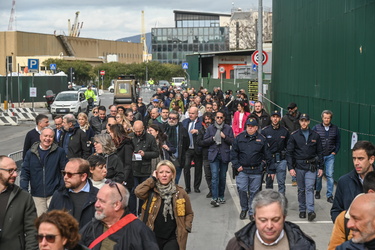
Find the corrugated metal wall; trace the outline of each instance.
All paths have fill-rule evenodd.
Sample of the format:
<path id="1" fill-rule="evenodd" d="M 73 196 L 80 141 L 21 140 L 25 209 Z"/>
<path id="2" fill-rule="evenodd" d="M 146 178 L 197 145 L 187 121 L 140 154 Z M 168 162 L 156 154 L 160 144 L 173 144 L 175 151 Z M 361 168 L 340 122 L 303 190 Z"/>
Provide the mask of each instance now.
<path id="1" fill-rule="evenodd" d="M 334 113 L 333 123 L 341 127 L 342 142 L 341 149 L 337 158 L 335 170 L 335 179 L 349 171 L 353 168 L 351 158 L 350 143 L 353 130 L 359 134 L 359 140 L 369 140 L 375 143 L 375 101 L 374 97 L 375 83 L 375 0 L 274 0 L 273 5 L 273 54 L 271 95 L 276 102 L 285 108 L 290 101 L 297 102 L 300 111 L 308 113 L 315 121 L 320 121 L 320 114 L 323 109 L 331 109 Z M 312 120 L 311 125 L 317 124 Z"/>

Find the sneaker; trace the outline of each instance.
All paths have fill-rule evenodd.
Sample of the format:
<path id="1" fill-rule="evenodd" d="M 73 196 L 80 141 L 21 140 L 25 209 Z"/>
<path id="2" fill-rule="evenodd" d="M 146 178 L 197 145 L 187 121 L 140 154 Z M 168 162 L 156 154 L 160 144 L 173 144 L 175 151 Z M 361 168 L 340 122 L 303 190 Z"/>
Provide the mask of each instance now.
<path id="1" fill-rule="evenodd" d="M 296 181 L 292 181 L 292 186 L 297 186 L 297 182 Z"/>
<path id="2" fill-rule="evenodd" d="M 225 204 L 226 202 L 227 201 L 223 198 L 219 198 L 218 200 L 221 204 Z"/>
<path id="3" fill-rule="evenodd" d="M 303 219 L 306 218 L 306 212 L 300 212 L 299 214 L 299 218 Z"/>
<path id="4" fill-rule="evenodd" d="M 316 199 L 320 199 L 321 198 L 320 191 L 316 191 L 315 198 Z"/>
<path id="5" fill-rule="evenodd" d="M 212 195 L 211 190 L 206 196 L 206 198 L 212 198 Z"/>
<path id="6" fill-rule="evenodd" d="M 308 221 L 313 221 L 316 217 L 316 216 L 315 212 L 311 212 L 309 213 L 308 214 Z"/>
<path id="7" fill-rule="evenodd" d="M 213 207 L 219 207 L 220 205 L 220 203 L 216 200 L 212 199 L 210 203 Z"/>
<path id="8" fill-rule="evenodd" d="M 327 202 L 332 203 L 333 203 L 334 200 L 332 196 L 327 198 Z"/>
<path id="9" fill-rule="evenodd" d="M 249 215 L 249 219 L 252 223 L 254 220 L 254 216 L 253 215 Z"/>

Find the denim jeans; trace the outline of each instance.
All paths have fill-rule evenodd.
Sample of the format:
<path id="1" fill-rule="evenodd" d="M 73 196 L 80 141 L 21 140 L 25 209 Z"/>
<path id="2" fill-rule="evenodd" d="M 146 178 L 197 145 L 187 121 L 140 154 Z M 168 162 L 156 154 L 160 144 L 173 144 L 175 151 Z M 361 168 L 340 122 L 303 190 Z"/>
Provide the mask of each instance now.
<path id="1" fill-rule="evenodd" d="M 134 193 L 135 188 L 141 183 L 148 179 L 150 177 L 133 177 L 134 179 L 134 186 L 131 192 L 129 200 L 129 203 L 133 203 L 132 206 L 132 210 L 134 209 L 136 211 L 137 215 L 141 214 L 142 204 L 143 206 L 144 201 L 140 199 L 138 199 L 138 210 L 137 207 L 137 198 Z M 133 213 L 135 211 L 130 211 Z"/>
<path id="2" fill-rule="evenodd" d="M 179 180 L 181 176 L 183 168 L 179 167 L 176 167 L 176 173 L 175 184 L 178 184 L 179 182 Z"/>
<path id="3" fill-rule="evenodd" d="M 249 211 L 249 215 L 253 215 L 253 212 L 251 208 L 251 204 L 257 192 L 259 192 L 261 184 L 262 184 L 262 174 L 253 174 L 245 173 L 242 171 L 239 173 L 236 178 L 237 189 L 239 194 L 241 210 L 244 211 Z"/>
<path id="4" fill-rule="evenodd" d="M 220 155 L 218 155 L 213 162 L 210 162 L 210 165 L 212 177 L 212 199 L 216 200 L 216 199 L 220 198 L 224 198 L 225 187 L 226 183 L 226 173 L 228 169 L 228 163 L 223 163 L 221 159 Z"/>
<path id="5" fill-rule="evenodd" d="M 324 168 L 325 166 L 324 172 L 326 176 L 327 180 L 327 189 L 326 198 L 333 197 L 334 180 L 333 179 L 334 169 L 335 155 L 331 154 L 327 156 L 324 156 Z M 317 177 L 316 182 L 316 191 L 319 192 L 321 191 L 322 187 L 322 177 Z"/>
<path id="6" fill-rule="evenodd" d="M 283 160 L 278 163 L 272 163 L 275 164 L 276 174 L 276 178 L 278 185 L 278 192 L 279 192 L 285 195 L 285 188 L 286 172 L 286 168 L 287 164 L 286 160 Z M 273 182 L 272 178 L 267 175 L 266 182 L 266 189 L 273 189 Z"/>
<path id="7" fill-rule="evenodd" d="M 298 193 L 299 211 L 302 212 L 306 212 L 306 208 L 308 213 L 313 212 L 314 212 L 314 188 L 316 177 L 316 172 L 313 172 L 296 168 L 296 175 L 298 187 Z"/>

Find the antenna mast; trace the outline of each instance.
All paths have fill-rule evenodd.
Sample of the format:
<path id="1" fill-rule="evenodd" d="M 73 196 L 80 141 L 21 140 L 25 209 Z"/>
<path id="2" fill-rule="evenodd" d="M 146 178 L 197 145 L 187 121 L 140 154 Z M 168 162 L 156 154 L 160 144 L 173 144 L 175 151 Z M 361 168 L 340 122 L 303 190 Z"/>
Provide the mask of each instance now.
<path id="1" fill-rule="evenodd" d="M 14 25 L 15 21 L 15 8 L 16 0 L 13 0 L 12 2 L 12 6 L 10 18 L 9 20 L 8 31 L 14 31 L 15 29 Z"/>

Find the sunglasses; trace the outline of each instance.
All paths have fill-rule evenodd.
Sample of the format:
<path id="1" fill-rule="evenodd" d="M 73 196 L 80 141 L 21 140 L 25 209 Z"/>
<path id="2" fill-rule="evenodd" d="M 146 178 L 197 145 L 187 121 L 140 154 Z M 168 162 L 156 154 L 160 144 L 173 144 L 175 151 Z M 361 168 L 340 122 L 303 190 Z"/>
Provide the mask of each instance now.
<path id="1" fill-rule="evenodd" d="M 63 178 L 66 174 L 68 178 L 72 178 L 73 175 L 82 174 L 83 174 L 83 172 L 73 173 L 68 172 L 64 171 L 61 171 Z"/>
<path id="2" fill-rule="evenodd" d="M 17 170 L 19 169 L 15 168 L 10 169 L 0 168 L 0 170 L 6 171 L 10 174 L 8 175 L 13 175 L 13 173 L 19 171 Z"/>
<path id="3" fill-rule="evenodd" d="M 177 120 L 177 118 L 172 117 L 168 117 L 169 120 Z"/>
<path id="4" fill-rule="evenodd" d="M 216 117 L 216 119 L 224 119 L 224 117 Z"/>
<path id="5" fill-rule="evenodd" d="M 111 124 L 106 124 L 110 127 L 113 125 Z"/>
<path id="6" fill-rule="evenodd" d="M 95 111 L 92 113 L 96 114 L 99 112 Z"/>
<path id="7" fill-rule="evenodd" d="M 116 187 L 117 190 L 121 198 L 120 201 L 121 203 L 123 200 L 123 198 L 121 193 L 116 183 L 116 182 L 113 181 L 109 179 L 108 178 L 105 182 L 105 184 L 107 184 L 111 187 Z"/>
<path id="8" fill-rule="evenodd" d="M 35 235 L 36 240 L 40 243 L 44 240 L 42 239 L 45 238 L 48 243 L 54 243 L 55 241 L 56 236 L 59 236 L 57 235 L 46 235 L 39 234 Z"/>

